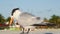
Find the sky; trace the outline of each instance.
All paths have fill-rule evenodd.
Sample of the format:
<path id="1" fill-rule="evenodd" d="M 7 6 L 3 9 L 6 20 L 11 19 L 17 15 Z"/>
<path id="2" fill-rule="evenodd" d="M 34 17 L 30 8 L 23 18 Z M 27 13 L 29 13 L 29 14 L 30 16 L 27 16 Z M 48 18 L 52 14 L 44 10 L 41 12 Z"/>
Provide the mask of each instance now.
<path id="1" fill-rule="evenodd" d="M 44 18 L 49 18 L 54 14 L 60 16 L 60 0 L 0 0 L 0 13 L 6 18 L 10 16 L 11 12 L 14 8 L 21 8 L 19 9 L 23 12 L 27 12 L 39 17 L 43 19 Z"/>

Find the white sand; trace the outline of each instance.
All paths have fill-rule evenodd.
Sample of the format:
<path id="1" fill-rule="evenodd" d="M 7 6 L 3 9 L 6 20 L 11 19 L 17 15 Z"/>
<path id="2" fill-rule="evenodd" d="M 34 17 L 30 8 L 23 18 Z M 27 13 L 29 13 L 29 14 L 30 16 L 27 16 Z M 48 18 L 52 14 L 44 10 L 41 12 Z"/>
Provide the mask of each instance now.
<path id="1" fill-rule="evenodd" d="M 38 29 L 40 30 L 30 31 L 29 34 L 44 34 L 48 33 L 53 34 L 60 34 L 60 29 Z M 0 34 L 20 34 L 22 32 L 20 31 L 12 31 L 6 30 L 8 31 L 0 30 Z"/>

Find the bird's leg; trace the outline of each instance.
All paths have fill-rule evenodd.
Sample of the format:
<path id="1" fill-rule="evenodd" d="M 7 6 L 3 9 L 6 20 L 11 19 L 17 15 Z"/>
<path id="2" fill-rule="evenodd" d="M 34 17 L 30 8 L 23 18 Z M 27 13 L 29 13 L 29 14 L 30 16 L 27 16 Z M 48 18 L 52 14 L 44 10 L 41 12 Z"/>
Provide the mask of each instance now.
<path id="1" fill-rule="evenodd" d="M 23 26 L 21 25 L 19 26 L 23 29 L 22 30 L 21 34 L 24 34 L 24 30 L 25 30 Z"/>
<path id="2" fill-rule="evenodd" d="M 24 34 L 24 29 L 23 27 L 22 33 L 19 34 Z"/>
<path id="3" fill-rule="evenodd" d="M 27 33 L 28 34 L 30 30 L 30 29 L 29 27 Z"/>
<path id="4" fill-rule="evenodd" d="M 24 32 L 24 27 L 22 32 L 23 34 Z"/>

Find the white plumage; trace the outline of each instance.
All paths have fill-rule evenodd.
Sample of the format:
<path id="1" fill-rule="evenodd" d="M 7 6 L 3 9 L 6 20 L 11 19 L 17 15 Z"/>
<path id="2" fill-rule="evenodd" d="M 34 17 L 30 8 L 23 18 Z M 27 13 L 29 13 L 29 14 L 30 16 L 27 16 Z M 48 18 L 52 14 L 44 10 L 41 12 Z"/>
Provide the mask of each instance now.
<path id="1" fill-rule="evenodd" d="M 29 13 L 25 12 L 21 12 L 20 10 L 16 10 L 13 15 L 14 19 L 16 19 L 19 24 L 25 28 L 28 28 L 26 29 L 33 27 L 30 25 L 36 24 L 40 22 L 40 19 L 37 19 L 37 17 Z"/>

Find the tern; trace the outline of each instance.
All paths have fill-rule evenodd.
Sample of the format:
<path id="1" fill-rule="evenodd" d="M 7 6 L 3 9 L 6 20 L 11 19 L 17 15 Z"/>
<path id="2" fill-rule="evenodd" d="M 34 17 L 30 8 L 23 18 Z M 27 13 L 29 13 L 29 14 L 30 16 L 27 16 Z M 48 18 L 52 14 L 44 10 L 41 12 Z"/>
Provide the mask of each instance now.
<path id="1" fill-rule="evenodd" d="M 17 23 L 22 27 L 23 31 L 24 34 L 24 30 L 27 29 L 27 32 L 28 34 L 31 29 L 33 30 L 35 27 L 30 25 L 36 24 L 38 24 L 36 23 L 40 21 L 40 17 L 37 17 L 31 14 L 26 12 L 22 12 L 19 8 L 14 8 L 11 13 L 11 19 L 9 25 L 11 26 L 12 23 L 16 23 L 15 24 Z"/>

